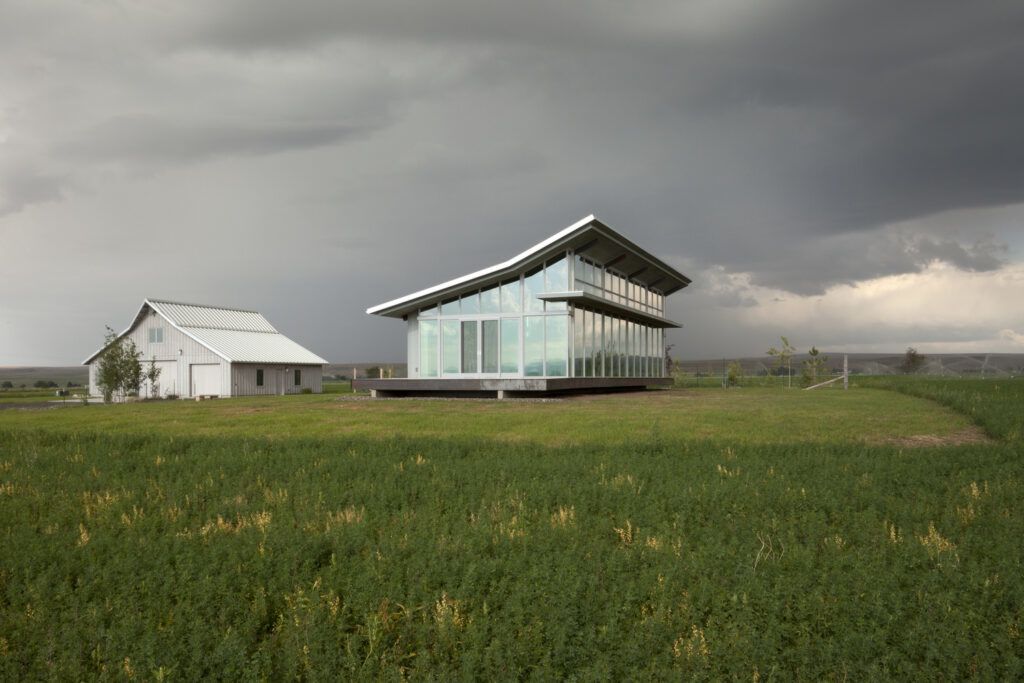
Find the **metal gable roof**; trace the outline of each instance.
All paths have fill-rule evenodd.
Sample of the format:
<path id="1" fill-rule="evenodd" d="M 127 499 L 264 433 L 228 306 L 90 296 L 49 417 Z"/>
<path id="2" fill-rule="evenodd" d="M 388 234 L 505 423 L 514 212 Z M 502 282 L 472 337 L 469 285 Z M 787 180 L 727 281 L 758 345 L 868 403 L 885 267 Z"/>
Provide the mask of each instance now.
<path id="1" fill-rule="evenodd" d="M 279 333 L 265 317 L 254 311 L 176 302 L 153 299 L 146 299 L 155 309 L 175 325 L 183 327 L 244 331 L 248 332 Z"/>
<path id="2" fill-rule="evenodd" d="M 176 302 L 158 299 L 146 299 L 130 326 L 117 337 L 122 337 L 136 327 L 149 307 L 181 332 L 229 362 L 303 364 L 324 365 L 327 361 L 277 331 L 260 313 L 249 310 Z M 82 363 L 87 365 L 103 352 L 104 346 Z"/>
<path id="3" fill-rule="evenodd" d="M 633 262 L 631 266 L 640 266 L 636 273 L 657 274 L 657 282 L 661 291 L 667 295 L 685 287 L 692 282 L 685 275 L 632 242 L 598 219 L 593 215 L 589 215 L 555 234 L 506 261 L 384 303 L 367 309 L 366 313 L 386 316 L 399 317 L 416 309 L 427 300 L 493 281 L 541 260 L 550 253 L 569 246 L 584 250 L 591 248 L 596 241 L 601 241 L 603 246 L 612 245 L 621 253 L 627 254 Z"/>

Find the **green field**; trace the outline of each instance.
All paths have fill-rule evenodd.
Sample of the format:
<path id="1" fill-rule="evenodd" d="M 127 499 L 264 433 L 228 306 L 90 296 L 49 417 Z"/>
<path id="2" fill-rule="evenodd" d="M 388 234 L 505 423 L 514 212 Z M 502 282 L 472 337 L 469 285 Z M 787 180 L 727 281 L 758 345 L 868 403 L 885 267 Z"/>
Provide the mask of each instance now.
<path id="1" fill-rule="evenodd" d="M 1024 540 L 1021 383 L 887 382 L 885 388 L 861 383 L 849 392 L 752 389 L 665 391 L 552 401 L 369 401 L 346 394 L 0 411 L 0 679 L 409 678 L 747 679 L 1020 679 L 1024 674 Z"/>

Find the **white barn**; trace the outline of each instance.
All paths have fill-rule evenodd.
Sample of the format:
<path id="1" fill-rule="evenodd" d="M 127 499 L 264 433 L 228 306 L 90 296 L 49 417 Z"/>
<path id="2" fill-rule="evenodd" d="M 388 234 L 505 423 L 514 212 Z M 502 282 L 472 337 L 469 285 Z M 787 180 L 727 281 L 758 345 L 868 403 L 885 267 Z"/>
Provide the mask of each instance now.
<path id="1" fill-rule="evenodd" d="M 146 299 L 130 325 L 118 336 L 133 339 L 145 371 L 153 358 L 161 371 L 155 390 L 144 382 L 140 395 L 149 397 L 154 395 L 179 397 L 273 395 L 301 393 L 305 388 L 319 394 L 322 390 L 323 366 L 328 362 L 277 331 L 263 315 L 254 311 L 151 299 Z M 83 362 L 89 369 L 89 393 L 94 396 L 102 394 L 97 384 L 98 360 L 105 348 L 98 350 Z"/>

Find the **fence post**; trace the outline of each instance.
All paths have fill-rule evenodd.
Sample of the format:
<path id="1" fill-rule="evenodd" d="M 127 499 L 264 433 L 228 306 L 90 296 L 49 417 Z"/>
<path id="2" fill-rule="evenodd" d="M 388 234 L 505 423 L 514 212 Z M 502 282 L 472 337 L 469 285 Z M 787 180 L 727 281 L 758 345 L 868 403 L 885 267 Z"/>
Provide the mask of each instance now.
<path id="1" fill-rule="evenodd" d="M 355 367 L 353 367 L 352 370 L 352 382 L 350 383 L 352 390 L 353 393 L 357 392 L 354 386 L 354 382 L 357 376 L 357 371 Z"/>
<path id="2" fill-rule="evenodd" d="M 848 355 L 844 353 L 843 377 L 843 389 L 848 391 Z"/>

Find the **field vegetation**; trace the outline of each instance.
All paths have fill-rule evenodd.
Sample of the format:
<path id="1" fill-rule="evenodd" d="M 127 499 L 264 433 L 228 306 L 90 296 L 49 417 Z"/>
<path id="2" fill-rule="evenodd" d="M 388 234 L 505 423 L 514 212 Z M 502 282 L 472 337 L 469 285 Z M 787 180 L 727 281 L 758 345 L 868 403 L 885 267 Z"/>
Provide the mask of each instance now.
<path id="1" fill-rule="evenodd" d="M 812 392 L 754 389 L 665 391 L 550 402 L 368 401 L 345 394 L 0 411 L 0 679 L 396 678 L 667 678 L 752 680 L 922 678 L 1020 679 L 1024 674 L 1024 615 L 1022 447 L 1009 418 L 1019 388 L 949 384 L 927 390 L 901 387 Z"/>

